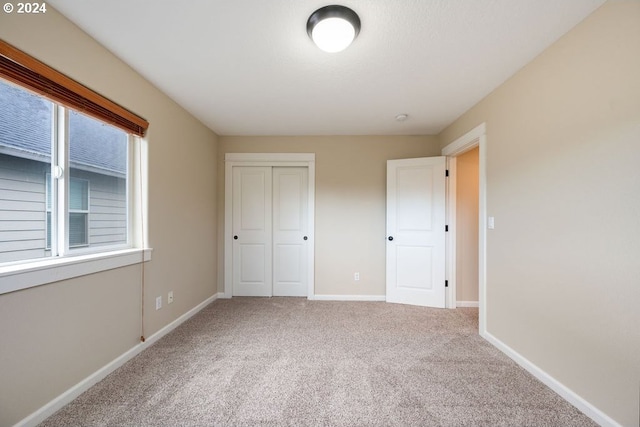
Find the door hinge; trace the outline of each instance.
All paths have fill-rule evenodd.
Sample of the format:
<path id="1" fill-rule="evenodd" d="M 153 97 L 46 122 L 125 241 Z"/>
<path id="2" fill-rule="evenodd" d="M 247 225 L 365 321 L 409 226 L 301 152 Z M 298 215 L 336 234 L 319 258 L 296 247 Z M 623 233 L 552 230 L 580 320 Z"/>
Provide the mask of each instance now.
<path id="1" fill-rule="evenodd" d="M 448 225 L 445 225 L 445 232 L 448 232 L 449 230 L 449 229 Z"/>
<path id="2" fill-rule="evenodd" d="M 449 169 L 445 170 L 445 177 L 449 177 L 449 170 L 447 170 Z"/>
<path id="3" fill-rule="evenodd" d="M 445 288 L 448 287 L 448 280 L 445 280 Z"/>

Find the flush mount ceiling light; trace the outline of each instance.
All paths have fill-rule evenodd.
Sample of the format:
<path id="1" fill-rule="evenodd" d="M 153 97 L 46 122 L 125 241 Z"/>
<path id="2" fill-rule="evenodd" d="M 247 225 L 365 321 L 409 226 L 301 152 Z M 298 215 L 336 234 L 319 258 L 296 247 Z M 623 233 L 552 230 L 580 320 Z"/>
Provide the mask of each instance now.
<path id="1" fill-rule="evenodd" d="M 307 22 L 307 32 L 309 36 L 319 48 L 327 52 L 338 52 L 347 48 L 353 41 L 360 31 L 361 24 L 358 16 L 353 10 L 343 6 L 337 5 L 330 5 L 321 8 L 312 13 Z"/>

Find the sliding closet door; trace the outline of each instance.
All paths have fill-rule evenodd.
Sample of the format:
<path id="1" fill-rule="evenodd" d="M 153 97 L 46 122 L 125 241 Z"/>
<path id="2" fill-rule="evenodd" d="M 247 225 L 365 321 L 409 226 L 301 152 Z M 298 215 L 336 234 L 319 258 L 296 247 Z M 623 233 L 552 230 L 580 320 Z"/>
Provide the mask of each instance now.
<path id="1" fill-rule="evenodd" d="M 308 169 L 300 167 L 275 167 L 273 171 L 273 253 L 274 257 L 273 272 L 273 296 L 307 296 L 308 291 L 307 276 L 307 248 L 309 243 L 307 234 L 308 222 Z"/>
<path id="2" fill-rule="evenodd" d="M 233 296 L 307 296 L 308 292 L 308 225 L 308 167 L 233 167 L 232 200 Z"/>
<path id="3" fill-rule="evenodd" d="M 233 167 L 233 195 L 232 199 L 233 211 L 233 296 L 272 296 L 272 167 Z"/>

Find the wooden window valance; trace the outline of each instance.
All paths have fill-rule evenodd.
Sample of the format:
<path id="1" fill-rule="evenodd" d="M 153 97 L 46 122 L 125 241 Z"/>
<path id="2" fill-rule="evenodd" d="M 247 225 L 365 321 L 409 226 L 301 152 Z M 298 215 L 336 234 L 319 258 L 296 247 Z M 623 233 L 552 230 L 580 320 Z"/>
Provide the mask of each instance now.
<path id="1" fill-rule="evenodd" d="M 135 135 L 144 136 L 149 125 L 147 121 L 117 104 L 16 48 L 0 39 L 0 76 L 19 85 L 42 95 L 53 101 L 113 125 Z"/>

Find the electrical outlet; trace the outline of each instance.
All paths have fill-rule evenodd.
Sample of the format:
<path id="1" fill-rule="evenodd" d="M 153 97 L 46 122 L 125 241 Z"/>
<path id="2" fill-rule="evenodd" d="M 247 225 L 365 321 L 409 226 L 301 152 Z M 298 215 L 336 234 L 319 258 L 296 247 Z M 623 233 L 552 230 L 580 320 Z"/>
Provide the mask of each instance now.
<path id="1" fill-rule="evenodd" d="M 354 275 L 354 281 L 359 281 L 360 279 L 360 274 L 359 272 L 355 272 Z"/>
<path id="2" fill-rule="evenodd" d="M 168 292 L 167 304 L 171 304 L 173 301 L 174 300 L 173 291 L 169 291 L 171 292 Z"/>
<path id="3" fill-rule="evenodd" d="M 158 310 L 162 308 L 162 296 L 158 296 L 156 299 L 156 310 Z"/>

